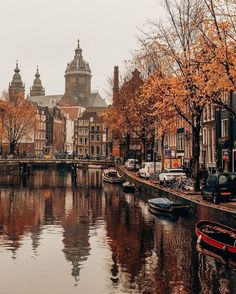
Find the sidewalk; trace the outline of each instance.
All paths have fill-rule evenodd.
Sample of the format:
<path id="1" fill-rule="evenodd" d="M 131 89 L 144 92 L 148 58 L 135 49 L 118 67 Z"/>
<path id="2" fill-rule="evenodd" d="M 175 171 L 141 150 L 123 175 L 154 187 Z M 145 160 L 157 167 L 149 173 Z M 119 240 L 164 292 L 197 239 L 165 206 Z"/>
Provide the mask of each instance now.
<path id="1" fill-rule="evenodd" d="M 149 187 L 156 190 L 164 191 L 172 195 L 173 196 L 181 198 L 181 199 L 194 204 L 198 205 L 207 206 L 218 210 L 225 211 L 229 212 L 236 215 L 236 200 L 228 202 L 221 202 L 221 203 L 217 205 L 212 203 L 212 202 L 206 200 L 202 200 L 202 196 L 201 196 L 200 192 L 187 192 L 189 191 L 184 192 L 171 189 L 152 182 L 143 178 L 138 177 L 137 172 L 129 171 L 123 166 L 121 165 L 116 165 L 116 167 L 121 176 L 128 180 L 135 182 L 136 185 L 140 187 Z"/>

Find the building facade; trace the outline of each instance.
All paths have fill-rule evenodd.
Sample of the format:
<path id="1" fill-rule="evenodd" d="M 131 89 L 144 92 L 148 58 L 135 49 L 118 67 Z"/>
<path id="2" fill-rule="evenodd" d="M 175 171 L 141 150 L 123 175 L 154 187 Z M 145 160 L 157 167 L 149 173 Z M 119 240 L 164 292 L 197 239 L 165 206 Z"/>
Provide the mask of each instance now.
<path id="1" fill-rule="evenodd" d="M 82 116 L 75 121 L 75 132 L 74 149 L 74 153 L 81 157 L 88 158 L 99 158 L 107 156 L 107 126 L 103 123 L 102 119 L 98 116 L 96 112 L 85 112 Z"/>

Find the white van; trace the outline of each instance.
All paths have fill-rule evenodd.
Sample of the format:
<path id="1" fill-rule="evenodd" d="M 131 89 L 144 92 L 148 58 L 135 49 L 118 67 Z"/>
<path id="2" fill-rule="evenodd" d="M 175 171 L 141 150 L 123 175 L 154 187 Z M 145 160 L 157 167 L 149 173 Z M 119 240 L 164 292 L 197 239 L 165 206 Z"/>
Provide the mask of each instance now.
<path id="1" fill-rule="evenodd" d="M 140 177 L 148 178 L 153 174 L 155 173 L 153 172 L 160 172 L 161 170 L 161 163 L 159 162 L 143 162 L 141 166 L 141 169 L 140 167 L 138 174 L 139 172 Z"/>
<path id="2" fill-rule="evenodd" d="M 138 159 L 129 159 L 125 162 L 125 166 L 127 170 L 137 170 L 141 167 L 140 166 Z"/>

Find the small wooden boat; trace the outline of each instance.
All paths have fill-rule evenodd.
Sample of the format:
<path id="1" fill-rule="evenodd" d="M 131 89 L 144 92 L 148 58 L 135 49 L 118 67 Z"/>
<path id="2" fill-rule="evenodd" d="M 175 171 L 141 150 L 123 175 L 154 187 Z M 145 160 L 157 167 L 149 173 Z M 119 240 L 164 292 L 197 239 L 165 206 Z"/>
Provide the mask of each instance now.
<path id="1" fill-rule="evenodd" d="M 152 198 L 154 199 L 149 199 L 148 202 L 150 208 L 155 211 L 155 210 L 159 211 L 168 212 L 173 212 L 177 210 L 183 209 L 189 207 L 186 205 L 184 205 L 180 203 L 176 203 L 172 201 L 167 198 Z"/>
<path id="2" fill-rule="evenodd" d="M 128 182 L 124 182 L 122 185 L 123 187 L 123 191 L 127 193 L 131 193 L 135 191 L 136 188 L 134 183 L 127 181 Z"/>
<path id="3" fill-rule="evenodd" d="M 229 254 L 236 257 L 236 230 L 234 229 L 218 223 L 206 220 L 200 220 L 196 225 L 195 231 L 198 238 L 197 243 L 200 244 L 200 243 L 205 244 L 216 250 L 220 251 L 220 252 L 225 254 Z"/>
<path id="4" fill-rule="evenodd" d="M 121 183 L 125 181 L 122 178 L 115 169 L 106 169 L 104 170 L 103 171 L 103 179 L 105 182 L 114 183 Z"/>

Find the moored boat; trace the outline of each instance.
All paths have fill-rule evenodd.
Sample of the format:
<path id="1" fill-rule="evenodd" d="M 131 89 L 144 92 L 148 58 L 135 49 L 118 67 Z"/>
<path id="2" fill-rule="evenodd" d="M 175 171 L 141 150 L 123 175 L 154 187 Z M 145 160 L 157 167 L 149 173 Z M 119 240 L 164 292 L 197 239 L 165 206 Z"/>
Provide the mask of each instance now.
<path id="1" fill-rule="evenodd" d="M 123 178 L 121 177 L 115 169 L 107 169 L 103 170 L 103 179 L 105 182 L 114 183 L 120 183 L 124 182 Z"/>
<path id="2" fill-rule="evenodd" d="M 135 191 L 136 188 L 134 183 L 127 181 L 122 184 L 123 188 L 123 191 L 127 193 L 131 193 Z"/>
<path id="3" fill-rule="evenodd" d="M 150 208 L 155 211 L 172 212 L 182 209 L 189 207 L 186 205 L 180 204 L 182 203 L 177 203 L 172 201 L 167 198 L 152 198 L 154 199 L 149 199 L 148 202 Z"/>
<path id="4" fill-rule="evenodd" d="M 196 225 L 195 231 L 198 238 L 197 243 L 199 244 L 203 244 L 207 245 L 221 253 L 228 254 L 233 256 L 236 257 L 236 230 L 230 227 L 214 222 L 207 220 L 200 220 Z"/>

